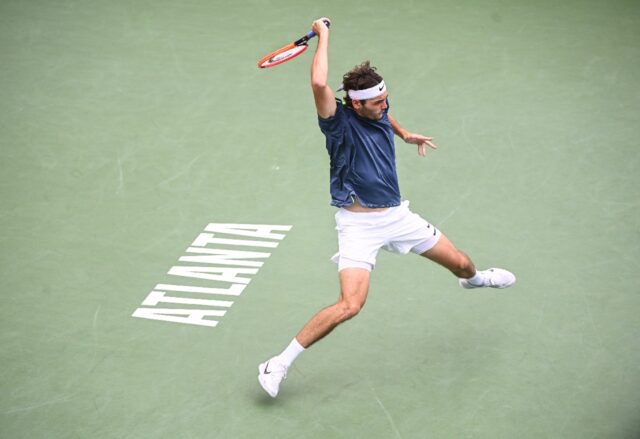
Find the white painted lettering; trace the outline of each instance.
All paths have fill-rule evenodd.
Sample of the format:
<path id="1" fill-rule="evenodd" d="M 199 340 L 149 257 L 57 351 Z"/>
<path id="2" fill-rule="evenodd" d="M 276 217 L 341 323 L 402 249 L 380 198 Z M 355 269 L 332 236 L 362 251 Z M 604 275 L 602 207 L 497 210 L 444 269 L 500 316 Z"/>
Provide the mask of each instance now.
<path id="1" fill-rule="evenodd" d="M 204 230 L 208 232 L 215 232 L 225 234 L 251 237 L 258 238 L 282 240 L 285 236 L 284 234 L 276 233 L 272 233 L 272 231 L 289 231 L 292 226 L 262 225 L 234 224 L 228 224 L 210 223 Z"/>
<path id="2" fill-rule="evenodd" d="M 241 261 L 237 259 L 247 259 L 268 258 L 271 253 L 259 252 L 253 252 L 233 250 L 203 248 L 189 247 L 186 252 L 190 253 L 207 254 L 213 256 L 183 256 L 178 260 L 185 262 L 191 262 L 207 264 L 227 265 L 231 265 L 255 267 L 260 267 L 265 263 L 256 261 Z"/>
<path id="3" fill-rule="evenodd" d="M 234 303 L 231 301 L 227 301 L 203 299 L 186 298 L 165 296 L 166 293 L 162 291 L 152 291 L 141 305 L 148 306 L 157 306 L 159 302 L 200 306 L 221 307 L 230 307 Z"/>
<path id="4" fill-rule="evenodd" d="M 194 266 L 173 266 L 168 273 L 170 275 L 187 277 L 211 280 L 234 283 L 248 284 L 251 279 L 246 277 L 238 277 L 237 274 L 256 274 L 259 269 L 243 268 L 204 267 Z M 207 274 L 209 273 L 219 273 L 217 274 Z"/>
<path id="5" fill-rule="evenodd" d="M 223 317 L 227 311 L 217 310 L 186 309 L 156 308 L 139 308 L 131 315 L 134 317 L 171 322 L 203 326 L 214 327 L 219 323 L 217 320 L 206 319 L 206 317 Z"/>
<path id="6" fill-rule="evenodd" d="M 262 241 L 240 240 L 234 239 L 214 238 L 214 234 L 206 233 L 201 233 L 192 244 L 192 246 L 204 247 L 210 244 L 218 244 L 240 246 L 262 247 L 269 248 L 276 248 L 280 244 L 276 242 Z"/>
<path id="7" fill-rule="evenodd" d="M 154 308 L 160 304 L 168 304 L 198 307 L 221 308 L 229 308 L 235 303 L 230 300 L 217 300 L 220 298 L 205 298 L 189 297 L 188 294 L 203 294 L 213 296 L 240 296 L 253 277 L 264 264 L 263 260 L 270 257 L 272 253 L 259 251 L 247 251 L 234 249 L 209 247 L 213 245 L 276 248 L 285 236 L 284 232 L 289 231 L 293 226 L 281 225 L 263 225 L 210 223 L 196 238 L 179 261 L 188 263 L 203 264 L 199 266 L 172 266 L 167 275 L 214 281 L 208 286 L 183 285 L 168 283 L 159 283 L 147 296 L 140 307 L 132 315 L 133 317 L 202 326 L 214 327 L 220 322 L 212 317 L 223 317 L 227 310 L 213 309 Z M 253 239 L 233 239 L 228 236 L 239 236 Z M 184 295 L 169 296 L 167 292 L 183 293 Z M 252 268 L 230 268 L 230 266 L 241 267 L 254 267 Z"/>
<path id="8" fill-rule="evenodd" d="M 201 287 L 177 285 L 165 284 L 157 284 L 154 290 L 174 291 L 178 292 L 193 293 L 207 294 L 222 295 L 239 296 L 246 287 L 246 285 L 240 284 L 232 284 L 226 289 L 219 288 Z"/>

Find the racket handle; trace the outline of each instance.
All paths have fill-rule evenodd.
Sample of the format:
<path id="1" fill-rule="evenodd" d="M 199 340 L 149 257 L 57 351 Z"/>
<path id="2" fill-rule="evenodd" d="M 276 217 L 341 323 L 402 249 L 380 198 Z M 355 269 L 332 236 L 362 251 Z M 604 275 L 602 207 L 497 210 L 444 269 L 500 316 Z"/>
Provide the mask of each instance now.
<path id="1" fill-rule="evenodd" d="M 312 31 L 310 31 L 306 36 L 307 40 L 312 38 L 316 36 L 316 33 Z M 331 24 L 328 20 L 323 20 L 324 22 L 327 26 L 329 28 Z"/>

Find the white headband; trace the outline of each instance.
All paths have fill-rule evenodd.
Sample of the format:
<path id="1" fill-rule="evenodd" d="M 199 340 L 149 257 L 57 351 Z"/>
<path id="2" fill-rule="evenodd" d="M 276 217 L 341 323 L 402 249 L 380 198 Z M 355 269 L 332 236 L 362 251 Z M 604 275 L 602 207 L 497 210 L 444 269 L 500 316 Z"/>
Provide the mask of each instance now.
<path id="1" fill-rule="evenodd" d="M 380 83 L 373 87 L 367 89 L 361 90 L 348 90 L 348 96 L 353 100 L 365 100 L 374 98 L 381 95 L 386 91 L 386 87 L 383 79 Z"/>

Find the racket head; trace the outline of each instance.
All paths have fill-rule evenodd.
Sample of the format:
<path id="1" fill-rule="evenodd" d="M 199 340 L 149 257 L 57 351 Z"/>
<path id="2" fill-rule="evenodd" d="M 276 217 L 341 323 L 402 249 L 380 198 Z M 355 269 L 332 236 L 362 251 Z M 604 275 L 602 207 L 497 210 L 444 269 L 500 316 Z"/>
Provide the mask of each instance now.
<path id="1" fill-rule="evenodd" d="M 308 46 L 306 43 L 297 45 L 294 42 L 277 50 L 265 56 L 258 61 L 258 68 L 267 68 L 275 66 L 290 60 L 298 56 L 302 53 L 307 50 Z"/>

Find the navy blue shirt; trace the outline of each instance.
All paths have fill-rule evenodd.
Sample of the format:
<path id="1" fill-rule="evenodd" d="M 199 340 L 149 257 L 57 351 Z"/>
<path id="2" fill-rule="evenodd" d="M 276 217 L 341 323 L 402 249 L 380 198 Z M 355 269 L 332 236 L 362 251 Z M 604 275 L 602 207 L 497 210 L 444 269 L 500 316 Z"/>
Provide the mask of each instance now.
<path id="1" fill-rule="evenodd" d="M 327 119 L 319 118 L 319 126 L 326 138 L 326 147 L 330 157 L 330 179 L 331 205 L 341 207 L 352 205 L 354 196 L 362 206 L 374 208 L 398 206 L 401 202 L 395 160 L 394 133 L 387 115 L 388 107 L 384 112 L 383 117 L 377 121 L 359 116 L 354 110 L 343 105 L 341 101 L 337 100 L 337 109 L 335 115 Z"/>

